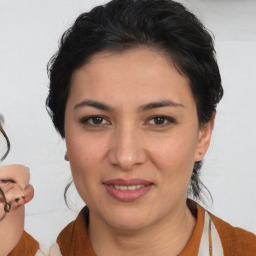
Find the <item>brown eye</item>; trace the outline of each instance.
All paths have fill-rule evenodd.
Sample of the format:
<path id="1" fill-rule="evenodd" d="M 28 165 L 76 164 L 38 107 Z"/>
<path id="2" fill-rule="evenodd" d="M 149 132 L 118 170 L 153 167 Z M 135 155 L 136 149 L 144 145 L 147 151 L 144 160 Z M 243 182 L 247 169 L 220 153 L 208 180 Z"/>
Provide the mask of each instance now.
<path id="1" fill-rule="evenodd" d="M 161 125 L 165 123 L 166 119 L 167 118 L 161 117 L 155 117 L 154 119 L 154 123 L 157 125 Z"/>
<path id="2" fill-rule="evenodd" d="M 169 125 L 176 122 L 175 121 L 173 118 L 164 116 L 155 116 L 153 117 L 149 120 L 149 123 L 155 126 L 160 127 L 164 127 Z"/>
<path id="3" fill-rule="evenodd" d="M 92 117 L 91 120 L 92 123 L 98 125 L 102 123 L 103 119 L 102 117 L 96 116 L 94 117 Z"/>
<path id="4" fill-rule="evenodd" d="M 101 116 L 88 116 L 90 117 L 83 118 L 81 121 L 82 124 L 86 126 L 93 127 L 99 127 L 110 123 L 103 117 Z"/>

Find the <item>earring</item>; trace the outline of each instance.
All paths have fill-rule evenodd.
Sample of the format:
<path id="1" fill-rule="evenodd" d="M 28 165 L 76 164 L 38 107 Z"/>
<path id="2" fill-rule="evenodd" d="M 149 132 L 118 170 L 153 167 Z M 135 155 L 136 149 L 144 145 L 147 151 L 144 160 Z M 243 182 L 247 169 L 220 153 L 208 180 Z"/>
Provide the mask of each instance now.
<path id="1" fill-rule="evenodd" d="M 64 158 L 66 161 L 69 161 L 68 155 L 66 151 Z"/>

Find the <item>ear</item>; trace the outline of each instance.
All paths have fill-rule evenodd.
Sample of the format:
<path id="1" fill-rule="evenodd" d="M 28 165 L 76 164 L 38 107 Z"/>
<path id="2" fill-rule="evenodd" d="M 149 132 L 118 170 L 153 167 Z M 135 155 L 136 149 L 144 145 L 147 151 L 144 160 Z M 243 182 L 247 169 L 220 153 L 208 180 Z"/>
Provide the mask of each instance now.
<path id="1" fill-rule="evenodd" d="M 64 158 L 66 161 L 69 161 L 69 158 L 67 153 L 66 151 Z"/>
<path id="2" fill-rule="evenodd" d="M 206 153 L 210 144 L 211 137 L 214 126 L 214 124 L 216 112 L 213 112 L 212 116 L 210 121 L 201 127 L 198 134 L 198 138 L 197 147 L 195 153 L 195 162 L 202 160 Z"/>

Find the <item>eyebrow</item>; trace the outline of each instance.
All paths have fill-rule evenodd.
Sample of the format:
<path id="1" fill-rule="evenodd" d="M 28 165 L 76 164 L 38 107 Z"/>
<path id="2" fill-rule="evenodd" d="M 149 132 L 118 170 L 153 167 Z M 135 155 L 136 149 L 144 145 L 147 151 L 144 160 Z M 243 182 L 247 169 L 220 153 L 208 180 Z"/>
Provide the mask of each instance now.
<path id="1" fill-rule="evenodd" d="M 177 103 L 171 100 L 163 100 L 161 101 L 153 102 L 143 105 L 138 108 L 138 112 L 143 112 L 148 111 L 152 109 L 164 107 L 184 107 L 184 105 Z M 75 105 L 74 109 L 78 109 L 79 108 L 88 106 L 96 108 L 102 110 L 112 112 L 110 111 L 114 111 L 114 108 L 104 103 L 96 101 L 90 100 L 85 100 Z"/>
<path id="2" fill-rule="evenodd" d="M 81 102 L 76 105 L 75 105 L 74 109 L 76 109 L 82 107 L 88 106 L 96 108 L 102 110 L 109 111 L 113 111 L 113 108 L 103 103 L 97 101 L 89 100 L 85 100 Z"/>
<path id="3" fill-rule="evenodd" d="M 138 109 L 138 111 L 141 112 L 147 111 L 155 108 L 168 107 L 184 107 L 184 105 L 177 103 L 171 100 L 165 100 L 157 102 L 153 102 L 140 106 Z"/>

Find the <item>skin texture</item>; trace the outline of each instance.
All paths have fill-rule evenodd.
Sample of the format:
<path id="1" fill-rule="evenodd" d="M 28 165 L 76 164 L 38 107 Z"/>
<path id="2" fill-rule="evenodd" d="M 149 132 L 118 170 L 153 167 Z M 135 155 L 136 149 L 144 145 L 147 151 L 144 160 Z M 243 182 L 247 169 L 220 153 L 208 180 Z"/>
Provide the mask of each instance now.
<path id="1" fill-rule="evenodd" d="M 80 195 L 90 210 L 89 238 L 97 255 L 175 255 L 181 252 L 190 238 L 195 225 L 195 221 L 186 205 L 187 189 L 192 172 L 194 162 L 203 158 L 209 146 L 214 120 L 199 128 L 196 106 L 189 84 L 188 79 L 178 72 L 167 58 L 160 52 L 145 48 L 140 48 L 118 53 L 102 52 L 93 56 L 87 64 L 76 70 L 73 74 L 70 94 L 67 102 L 65 116 L 65 135 L 67 147 L 67 153 L 66 158 L 70 163 L 75 185 Z M 103 183 L 108 180 L 117 178 L 125 180 L 136 179 L 143 179 L 153 184 L 148 193 L 133 202 L 123 202 L 110 196 Z M 175 102 L 174 106 L 159 107 L 141 111 L 137 110 L 142 106 L 154 102 L 168 101 Z M 86 100 L 96 101 L 109 106 L 112 110 L 104 110 L 81 103 Z M 100 116 L 96 126 L 95 119 L 87 119 L 91 116 Z M 172 120 L 160 118 L 160 122 L 153 118 L 165 116 Z"/>
<path id="2" fill-rule="evenodd" d="M 34 195 L 34 191 L 33 187 L 29 183 L 30 175 L 28 170 L 26 166 L 16 164 L 14 165 L 4 166 L 0 167 L 0 186 L 5 195 L 7 202 L 11 203 L 12 208 L 10 213 L 4 213 L 4 205 L 5 203 L 2 199 L 0 202 L 0 237 L 1 245 L 0 256 L 6 256 L 11 252 L 18 242 L 24 230 L 24 204 L 28 202 L 32 199 Z M 21 198 L 24 193 L 25 199 Z M 11 181 L 9 184 L 6 182 Z"/>

